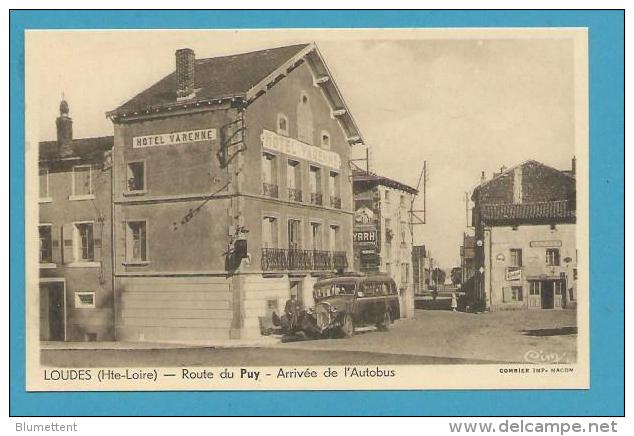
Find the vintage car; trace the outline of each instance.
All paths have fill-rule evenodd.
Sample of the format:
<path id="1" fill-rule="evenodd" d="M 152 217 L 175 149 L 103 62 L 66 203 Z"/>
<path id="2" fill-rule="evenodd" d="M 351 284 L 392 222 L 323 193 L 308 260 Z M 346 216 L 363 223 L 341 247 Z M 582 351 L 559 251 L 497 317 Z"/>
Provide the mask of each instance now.
<path id="1" fill-rule="evenodd" d="M 347 337 L 353 336 L 355 327 L 374 324 L 381 329 L 388 329 L 393 320 L 400 318 L 400 308 L 397 288 L 393 279 L 385 274 L 362 275 L 358 274 L 351 274 L 322 279 L 316 282 L 313 294 L 316 306 L 307 312 L 312 318 L 316 332 L 322 336 L 330 336 L 337 334 Z"/>

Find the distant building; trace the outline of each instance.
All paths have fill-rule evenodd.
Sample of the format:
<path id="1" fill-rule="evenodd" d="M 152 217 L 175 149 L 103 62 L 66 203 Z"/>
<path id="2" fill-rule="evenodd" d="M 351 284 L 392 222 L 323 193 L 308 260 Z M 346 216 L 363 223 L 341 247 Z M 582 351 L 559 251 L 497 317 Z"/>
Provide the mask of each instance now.
<path id="1" fill-rule="evenodd" d="M 401 291 L 401 304 L 402 316 L 413 316 L 413 301 L 414 289 L 411 270 L 412 258 L 412 238 L 410 212 L 413 198 L 418 192 L 416 189 L 395 180 L 353 167 L 354 215 L 353 239 L 354 251 L 354 269 L 364 272 L 385 272 L 393 277 Z"/>
<path id="2" fill-rule="evenodd" d="M 111 186 L 111 151 L 113 144 L 113 136 L 74 139 L 68 102 L 62 101 L 60 105 L 60 114 L 56 121 L 58 140 L 39 142 L 39 309 L 40 339 L 46 341 L 81 341 L 112 340 L 114 336 L 114 301 L 112 277 L 111 236 L 112 221 Z"/>
<path id="3" fill-rule="evenodd" d="M 351 146 L 362 143 L 361 135 L 316 45 L 303 44 L 198 60 L 191 49 L 176 50 L 175 70 L 110 113 L 115 135 L 114 172 L 114 259 L 116 288 L 121 301 L 117 315 L 118 338 L 130 340 L 199 340 L 258 337 L 273 311 L 282 312 L 286 300 L 294 293 L 302 305 L 313 305 L 312 285 L 321 276 L 349 268 L 352 258 L 352 177 L 348 163 Z"/>
<path id="4" fill-rule="evenodd" d="M 573 172 L 560 171 L 533 160 L 529 160 L 512 168 L 500 172 L 488 181 L 483 180 L 473 193 L 473 223 L 475 228 L 477 284 L 472 295 L 481 306 L 493 310 L 517 308 L 542 309 L 576 308 L 577 296 L 576 288 L 577 266 L 576 237 L 576 190 L 573 159 Z"/>
<path id="5" fill-rule="evenodd" d="M 418 246 L 414 246 L 412 250 L 412 266 L 413 276 L 414 294 L 421 294 L 430 291 L 432 264 L 431 253 L 427 250 L 425 245 L 420 245 Z"/>

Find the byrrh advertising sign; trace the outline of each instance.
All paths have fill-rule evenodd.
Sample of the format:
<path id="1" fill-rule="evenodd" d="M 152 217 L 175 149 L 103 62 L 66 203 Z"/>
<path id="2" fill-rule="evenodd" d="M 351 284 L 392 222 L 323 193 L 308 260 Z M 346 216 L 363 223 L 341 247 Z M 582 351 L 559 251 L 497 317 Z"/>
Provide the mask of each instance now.
<path id="1" fill-rule="evenodd" d="M 376 244 L 377 234 L 376 230 L 355 230 L 353 233 L 353 243 L 363 243 Z"/>
<path id="2" fill-rule="evenodd" d="M 271 131 L 263 130 L 261 137 L 262 143 L 264 148 L 271 151 L 283 153 L 297 158 L 310 161 L 321 165 L 330 167 L 335 169 L 339 169 L 341 165 L 341 161 L 340 157 L 337 153 L 312 146 L 292 138 L 280 135 Z"/>
<path id="3" fill-rule="evenodd" d="M 216 139 L 216 129 L 199 129 L 201 130 L 184 131 L 165 134 L 150 135 L 135 137 L 133 139 L 133 148 L 140 148 L 188 143 L 194 142 L 214 140 Z"/>

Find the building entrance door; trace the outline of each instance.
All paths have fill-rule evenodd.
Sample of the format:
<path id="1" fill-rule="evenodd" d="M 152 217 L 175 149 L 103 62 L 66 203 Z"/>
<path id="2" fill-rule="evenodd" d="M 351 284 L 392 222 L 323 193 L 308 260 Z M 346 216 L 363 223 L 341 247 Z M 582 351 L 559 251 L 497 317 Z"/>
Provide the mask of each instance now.
<path id="1" fill-rule="evenodd" d="M 542 282 L 534 280 L 529 280 L 529 288 L 528 305 L 529 309 L 537 309 L 541 308 L 542 304 L 541 299 L 541 294 Z"/>
<path id="2" fill-rule="evenodd" d="M 290 283 L 290 293 L 291 295 L 295 294 L 297 296 L 297 300 L 300 307 L 304 308 L 305 306 L 305 299 L 303 293 L 303 291 L 302 280 L 291 280 Z"/>
<path id="3" fill-rule="evenodd" d="M 64 286 L 64 282 L 56 282 L 54 283 L 48 283 L 40 285 L 40 340 L 51 341 L 65 341 L 65 309 Z"/>
<path id="4" fill-rule="evenodd" d="M 554 309 L 554 281 L 541 281 L 541 295 L 542 309 Z"/>

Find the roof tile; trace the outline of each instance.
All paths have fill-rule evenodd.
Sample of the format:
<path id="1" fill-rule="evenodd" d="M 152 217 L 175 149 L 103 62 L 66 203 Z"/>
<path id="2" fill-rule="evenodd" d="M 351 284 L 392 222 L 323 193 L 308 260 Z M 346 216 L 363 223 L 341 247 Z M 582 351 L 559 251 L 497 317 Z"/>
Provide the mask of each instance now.
<path id="1" fill-rule="evenodd" d="M 196 59 L 195 64 L 194 76 L 196 93 L 196 100 L 205 100 L 243 95 L 250 89 L 310 44 L 294 45 L 214 58 Z M 112 114 L 129 113 L 161 107 L 176 102 L 177 97 L 176 93 L 177 89 L 176 71 L 169 74 L 113 111 Z"/>
<path id="2" fill-rule="evenodd" d="M 540 202 L 532 203 L 506 204 L 487 204 L 482 206 L 482 218 L 485 222 L 489 223 L 525 220 L 574 220 L 576 216 L 576 211 L 574 205 L 570 202 L 566 200 L 561 200 L 557 201 Z"/>

